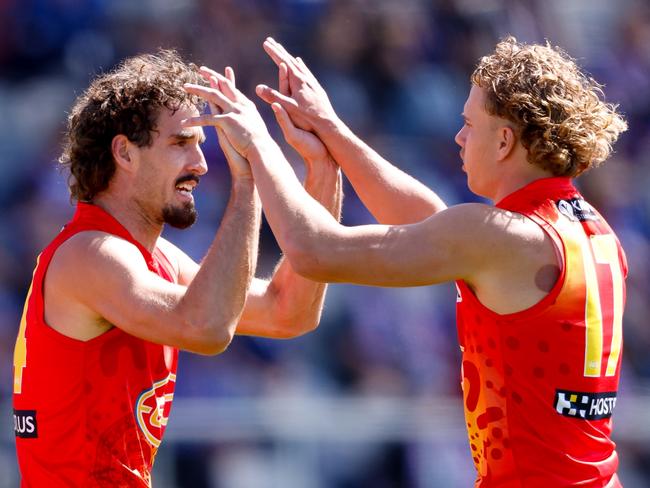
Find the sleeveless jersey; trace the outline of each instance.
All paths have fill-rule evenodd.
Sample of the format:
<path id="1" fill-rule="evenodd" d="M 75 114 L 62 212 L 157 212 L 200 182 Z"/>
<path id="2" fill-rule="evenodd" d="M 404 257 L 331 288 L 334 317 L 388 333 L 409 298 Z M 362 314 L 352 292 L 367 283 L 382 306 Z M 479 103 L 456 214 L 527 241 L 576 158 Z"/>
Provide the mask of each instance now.
<path id="1" fill-rule="evenodd" d="M 79 203 L 73 219 L 39 256 L 25 305 L 14 353 L 14 421 L 18 461 L 22 477 L 21 487 L 93 487 L 106 486 L 151 487 L 151 469 L 166 426 L 174 391 L 178 352 L 175 348 L 154 344 L 130 335 L 115 327 L 95 338 L 85 342 L 65 336 L 48 326 L 44 319 L 43 282 L 50 262 L 58 247 L 74 234 L 85 231 L 100 231 L 115 235 L 132 243 L 139 249 L 150 271 L 173 283 L 177 279 L 171 265 L 158 249 L 151 254 L 135 240 L 123 226 L 101 208 L 89 204 Z"/>
<path id="2" fill-rule="evenodd" d="M 561 274 L 551 292 L 537 304 L 521 312 L 501 315 L 485 308 L 463 280 L 457 282 L 458 293 L 457 313 L 459 338 L 462 352 L 462 381 L 465 413 L 471 452 L 478 474 L 475 486 L 483 488 L 607 487 L 621 487 L 616 474 L 618 459 L 611 437 L 611 415 L 616 403 L 622 348 L 622 317 L 625 299 L 626 259 L 618 240 L 605 220 L 579 194 L 568 178 L 546 178 L 534 182 L 504 198 L 496 207 L 523 214 L 539 225 L 552 238 L 562 262 Z"/>

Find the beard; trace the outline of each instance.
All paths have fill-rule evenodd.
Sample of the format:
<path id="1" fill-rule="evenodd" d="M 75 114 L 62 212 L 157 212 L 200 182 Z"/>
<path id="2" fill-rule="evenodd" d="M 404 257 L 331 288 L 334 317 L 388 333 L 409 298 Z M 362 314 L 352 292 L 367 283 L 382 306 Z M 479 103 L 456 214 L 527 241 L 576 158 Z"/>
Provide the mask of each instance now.
<path id="1" fill-rule="evenodd" d="M 169 205 L 163 208 L 162 218 L 165 223 L 175 228 L 182 229 L 188 228 L 196 222 L 198 214 L 193 202 L 188 202 L 179 207 Z"/>

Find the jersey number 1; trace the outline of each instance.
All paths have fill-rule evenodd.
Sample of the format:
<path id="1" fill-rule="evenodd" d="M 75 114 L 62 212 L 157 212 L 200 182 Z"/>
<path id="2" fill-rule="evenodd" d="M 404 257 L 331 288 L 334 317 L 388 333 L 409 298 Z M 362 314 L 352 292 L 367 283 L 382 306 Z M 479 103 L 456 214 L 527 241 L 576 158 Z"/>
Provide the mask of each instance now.
<path id="1" fill-rule="evenodd" d="M 611 342 L 604 376 L 614 376 L 619 362 L 622 340 L 623 288 L 623 278 L 619 262 L 618 249 L 616 238 L 612 234 L 591 235 L 589 242 L 589 248 L 583 249 L 586 289 L 586 304 L 585 309 L 586 331 L 586 342 L 584 372 L 585 377 L 597 377 L 601 376 L 604 337 L 606 328 L 611 327 Z M 598 273 L 599 265 L 602 271 Z M 588 251 L 590 247 L 592 252 Z"/>

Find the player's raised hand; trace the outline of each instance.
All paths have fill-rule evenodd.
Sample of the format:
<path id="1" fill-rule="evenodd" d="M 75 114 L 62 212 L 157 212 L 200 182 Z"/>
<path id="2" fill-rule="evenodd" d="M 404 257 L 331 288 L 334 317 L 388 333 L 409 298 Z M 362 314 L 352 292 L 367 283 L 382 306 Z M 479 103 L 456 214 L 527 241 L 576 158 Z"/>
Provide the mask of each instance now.
<path id="1" fill-rule="evenodd" d="M 238 90 L 235 84 L 234 71 L 228 66 L 225 71 L 225 76 L 215 71 L 205 67 L 201 67 L 201 73 L 210 83 L 210 87 L 193 84 L 185 84 L 185 90 L 206 100 L 210 106 L 212 113 L 188 119 L 184 122 L 184 126 L 214 126 L 223 132 L 232 146 L 243 158 L 248 159 L 248 153 L 252 146 L 253 140 L 261 140 L 270 137 L 267 128 L 254 103 Z"/>
<path id="2" fill-rule="evenodd" d="M 316 78 L 302 60 L 289 54 L 281 44 L 269 37 L 264 41 L 263 48 L 279 68 L 279 80 L 278 91 L 263 84 L 256 87 L 256 94 L 269 104 L 277 103 L 281 105 L 288 114 L 296 127 L 309 131 L 317 131 L 322 122 L 335 121 L 337 117 L 326 93 Z"/>
<path id="3" fill-rule="evenodd" d="M 300 155 L 308 165 L 318 161 L 322 161 L 330 159 L 328 150 L 320 139 L 315 134 L 297 127 L 281 104 L 277 103 L 273 103 L 271 107 L 285 139 Z"/>

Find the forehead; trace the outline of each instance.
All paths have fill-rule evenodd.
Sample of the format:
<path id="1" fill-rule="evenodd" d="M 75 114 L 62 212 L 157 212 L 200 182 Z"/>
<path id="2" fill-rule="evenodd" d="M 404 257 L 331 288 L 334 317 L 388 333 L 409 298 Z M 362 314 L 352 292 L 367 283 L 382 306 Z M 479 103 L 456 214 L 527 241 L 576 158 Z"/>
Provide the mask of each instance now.
<path id="1" fill-rule="evenodd" d="M 481 113 L 487 114 L 485 107 L 485 90 L 477 85 L 472 85 L 470 91 L 470 92 L 464 107 L 465 114 L 470 115 L 468 114 L 477 115 Z"/>
<path id="2" fill-rule="evenodd" d="M 199 116 L 199 111 L 193 106 L 184 105 L 175 111 L 170 110 L 166 108 L 161 109 L 156 122 L 156 128 L 160 135 L 160 137 L 166 138 L 181 132 L 188 133 L 196 132 L 198 136 L 203 134 L 202 127 L 193 127 L 183 128 L 182 121 L 186 119 Z"/>

